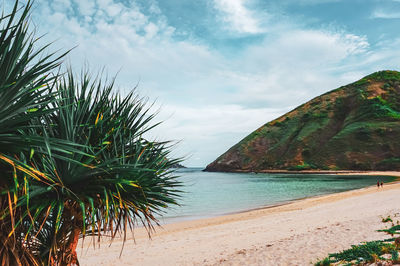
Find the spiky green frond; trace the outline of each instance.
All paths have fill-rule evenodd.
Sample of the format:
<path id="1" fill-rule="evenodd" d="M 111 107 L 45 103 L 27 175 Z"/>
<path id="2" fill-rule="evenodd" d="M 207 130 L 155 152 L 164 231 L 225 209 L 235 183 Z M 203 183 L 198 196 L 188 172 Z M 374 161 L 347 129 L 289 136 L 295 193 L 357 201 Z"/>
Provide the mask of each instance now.
<path id="1" fill-rule="evenodd" d="M 29 1 L 18 15 L 18 1 L 16 1 L 12 12 L 8 15 L 0 17 L 0 100 L 0 146 L 3 153 L 7 151 L 15 152 L 18 149 L 22 150 L 26 148 L 26 144 L 30 142 L 34 143 L 39 140 L 28 136 L 17 133 L 27 126 L 30 120 L 50 111 L 45 109 L 52 100 L 54 95 L 48 93 L 47 86 L 57 78 L 57 74 L 52 74 L 49 72 L 59 66 L 60 60 L 65 54 L 57 56 L 54 53 L 44 54 L 49 45 L 37 49 L 36 42 L 38 41 L 29 30 L 27 22 L 32 3 Z"/>

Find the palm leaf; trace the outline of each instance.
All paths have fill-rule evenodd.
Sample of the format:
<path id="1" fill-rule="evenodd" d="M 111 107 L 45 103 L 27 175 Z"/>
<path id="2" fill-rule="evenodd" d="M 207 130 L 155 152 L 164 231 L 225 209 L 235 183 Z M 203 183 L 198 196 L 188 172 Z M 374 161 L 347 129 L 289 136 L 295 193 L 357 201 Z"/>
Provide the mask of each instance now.
<path id="1" fill-rule="evenodd" d="M 26 195 L 29 185 L 26 176 L 45 182 L 46 176 L 33 167 L 28 165 L 24 153 L 28 153 L 33 149 L 42 149 L 49 140 L 39 135 L 31 135 L 27 134 L 32 119 L 38 119 L 45 114 L 51 112 L 47 107 L 55 98 L 54 94 L 50 93 L 46 87 L 57 79 L 57 75 L 50 75 L 50 71 L 59 66 L 60 60 L 65 54 L 57 56 L 53 53 L 45 54 L 48 45 L 40 48 L 36 46 L 37 40 L 29 30 L 29 15 L 32 5 L 30 1 L 21 9 L 19 9 L 19 2 L 15 1 L 12 11 L 8 14 L 0 16 L 0 147 L 0 202 L 1 206 L 0 225 L 1 229 L 0 240 L 3 244 L 0 250 L 0 259 L 3 265 L 33 265 L 37 264 L 36 258 L 24 244 L 23 218 L 26 211 L 18 205 L 19 196 Z M 55 142 L 55 146 L 61 150 L 70 146 Z"/>

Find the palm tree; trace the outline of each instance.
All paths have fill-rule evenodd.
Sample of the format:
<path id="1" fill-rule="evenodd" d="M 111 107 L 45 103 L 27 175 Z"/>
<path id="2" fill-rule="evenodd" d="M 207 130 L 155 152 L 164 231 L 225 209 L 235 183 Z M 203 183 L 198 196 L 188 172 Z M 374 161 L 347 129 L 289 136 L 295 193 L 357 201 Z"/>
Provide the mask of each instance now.
<path id="1" fill-rule="evenodd" d="M 171 167 L 180 160 L 169 160 L 170 146 L 168 142 L 147 141 L 142 135 L 155 126 L 150 124 L 154 116 L 150 114 L 145 100 L 140 98 L 133 91 L 124 97 L 113 91 L 113 81 L 105 84 L 99 79 L 92 79 L 88 73 L 83 73 L 81 81 L 77 83 L 71 70 L 65 78 L 56 85 L 57 95 L 54 107 L 56 111 L 45 116 L 45 126 L 41 128 L 51 137 L 73 142 L 81 145 L 81 153 L 73 153 L 67 160 L 54 156 L 38 156 L 33 158 L 35 167 L 47 173 L 52 185 L 51 189 L 45 189 L 47 185 L 42 182 L 36 182 L 31 187 L 30 207 L 41 212 L 37 217 L 45 217 L 45 221 L 38 219 L 36 227 L 45 224 L 41 229 L 36 229 L 32 231 L 43 231 L 37 235 L 42 239 L 31 239 L 31 242 L 41 243 L 40 251 L 36 252 L 40 257 L 61 264 L 78 264 L 75 250 L 80 237 L 90 235 L 99 237 L 103 234 L 108 234 L 113 238 L 119 232 L 125 235 L 129 228 L 133 229 L 137 223 L 142 223 L 150 232 L 157 221 L 153 213 L 160 213 L 169 204 L 175 204 L 179 185 Z"/>
<path id="2" fill-rule="evenodd" d="M 63 77 L 49 73 L 58 66 L 63 55 L 56 57 L 52 54 L 41 55 L 46 47 L 35 50 L 35 42 L 32 34 L 28 32 L 27 23 L 31 2 L 27 4 L 17 20 L 18 6 L 17 0 L 11 13 L 0 18 L 0 23 L 3 27 L 0 36 L 0 172 L 2 177 L 0 181 L 0 241 L 4 243 L 0 250 L 0 259 L 3 264 L 37 265 L 41 264 L 62 265 L 79 264 L 75 252 L 79 237 L 123 234 L 125 239 L 126 231 L 141 223 L 151 232 L 157 221 L 154 214 L 160 213 L 170 204 L 176 204 L 179 184 L 170 167 L 180 161 L 170 158 L 171 143 L 150 141 L 142 137 L 157 124 L 150 124 L 154 117 L 145 99 L 139 98 L 134 91 L 124 97 L 113 91 L 114 82 L 103 82 L 101 78 L 92 78 L 87 72 L 83 73 L 80 82 L 76 81 L 72 69 Z"/>

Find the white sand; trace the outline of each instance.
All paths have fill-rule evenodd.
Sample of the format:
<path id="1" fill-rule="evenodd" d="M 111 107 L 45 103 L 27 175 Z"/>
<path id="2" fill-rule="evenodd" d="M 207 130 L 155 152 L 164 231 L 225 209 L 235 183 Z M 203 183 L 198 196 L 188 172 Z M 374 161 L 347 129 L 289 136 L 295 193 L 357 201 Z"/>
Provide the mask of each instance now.
<path id="1" fill-rule="evenodd" d="M 115 239 L 110 248 L 106 239 L 101 243 L 101 248 L 86 247 L 78 251 L 81 265 L 226 265 L 310 265 L 323 258 L 329 253 L 340 251 L 360 242 L 388 238 L 387 234 L 375 232 L 390 225 L 381 223 L 382 217 L 397 215 L 400 221 L 400 183 L 385 184 L 381 189 L 373 187 L 297 201 L 286 205 L 213 218 L 172 224 L 157 229 L 156 234 L 149 240 L 145 231 L 141 229 L 135 230 L 136 245 L 130 235 L 125 245 L 121 258 L 119 258 L 122 243 L 121 239 Z M 385 173 L 387 175 L 400 176 L 397 172 Z M 85 247 L 91 241 L 86 238 Z M 383 174 L 374 172 L 368 174 Z"/>

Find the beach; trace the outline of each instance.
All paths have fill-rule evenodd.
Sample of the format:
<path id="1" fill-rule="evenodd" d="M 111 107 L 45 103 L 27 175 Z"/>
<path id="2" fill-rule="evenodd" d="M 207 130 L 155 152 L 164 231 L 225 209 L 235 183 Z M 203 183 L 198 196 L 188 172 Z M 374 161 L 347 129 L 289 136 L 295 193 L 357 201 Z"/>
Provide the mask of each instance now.
<path id="1" fill-rule="evenodd" d="M 299 200 L 283 205 L 216 217 L 168 224 L 157 228 L 151 239 L 143 228 L 134 229 L 134 237 L 129 233 L 121 255 L 122 239 L 117 237 L 109 247 L 109 240 L 105 238 L 94 248 L 90 238 L 86 238 L 85 242 L 77 249 L 81 265 L 311 265 L 331 253 L 341 251 L 361 242 L 388 238 L 388 235 L 375 231 L 391 225 L 382 223 L 382 218 L 389 215 L 395 220 L 400 217 L 400 183 L 394 182 L 389 184 L 384 184 L 383 188 L 371 187 Z M 369 172 L 361 174 L 400 176 L 399 172 Z"/>

